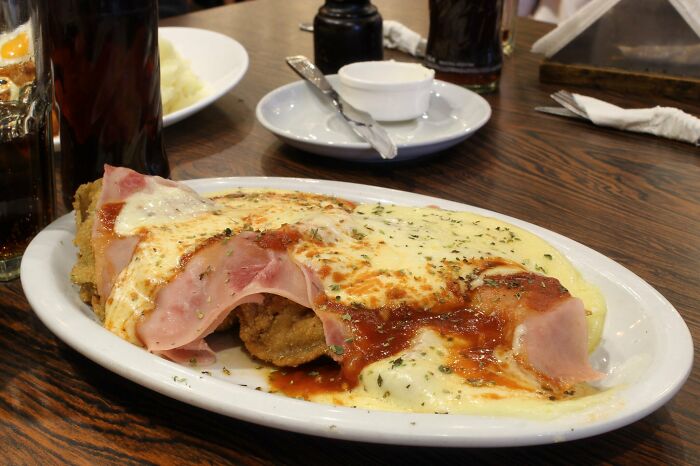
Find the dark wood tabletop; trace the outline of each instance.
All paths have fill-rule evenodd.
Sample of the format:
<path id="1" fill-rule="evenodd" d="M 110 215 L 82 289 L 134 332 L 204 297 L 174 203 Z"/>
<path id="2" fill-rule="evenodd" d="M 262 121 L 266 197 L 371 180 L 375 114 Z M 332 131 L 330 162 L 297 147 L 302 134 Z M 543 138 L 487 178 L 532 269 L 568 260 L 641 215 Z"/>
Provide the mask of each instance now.
<path id="1" fill-rule="evenodd" d="M 255 105 L 267 92 L 297 79 L 284 63 L 284 56 L 298 54 L 313 56 L 312 35 L 299 30 L 298 23 L 312 20 L 321 0 L 254 0 L 169 19 L 162 25 L 207 28 L 237 39 L 250 54 L 250 68 L 241 82 L 215 104 L 164 131 L 174 180 L 218 176 L 259 176 L 306 177 L 377 185 L 440 197 L 503 213 L 553 230 L 601 252 L 636 273 L 663 294 L 684 318 L 697 345 L 700 337 L 700 149 L 690 144 L 598 127 L 585 122 L 535 113 L 534 106 L 553 104 L 547 96 L 560 87 L 538 82 L 538 57 L 529 52 L 530 45 L 552 26 L 523 19 L 517 25 L 515 54 L 505 61 L 499 92 L 486 97 L 494 112 L 489 122 L 470 139 L 444 152 L 414 162 L 385 165 L 354 164 L 309 154 L 281 143 L 255 120 Z M 686 384 L 672 400 L 642 420 L 597 437 L 546 446 L 503 449 L 451 449 L 378 445 L 315 437 L 258 426 L 189 406 L 144 388 L 97 365 L 61 342 L 39 321 L 28 304 L 18 280 L 0 286 L 0 463 L 7 464 L 420 464 L 513 463 L 700 464 L 700 372 L 697 360 Z M 427 0 L 374 0 L 384 18 L 398 20 L 425 35 L 428 27 Z M 672 105 L 700 116 L 700 103 L 675 101 L 651 95 L 620 95 L 592 89 L 571 89 L 625 106 Z M 391 51 L 385 57 L 409 60 L 408 56 Z"/>

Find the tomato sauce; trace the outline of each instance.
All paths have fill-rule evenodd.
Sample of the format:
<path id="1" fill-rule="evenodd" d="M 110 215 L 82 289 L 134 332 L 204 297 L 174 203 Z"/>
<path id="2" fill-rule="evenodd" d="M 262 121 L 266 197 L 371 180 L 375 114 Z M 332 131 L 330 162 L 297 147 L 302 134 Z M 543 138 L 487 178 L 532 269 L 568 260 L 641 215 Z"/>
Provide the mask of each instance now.
<path id="1" fill-rule="evenodd" d="M 295 244 L 301 238 L 301 234 L 296 230 L 286 225 L 276 230 L 266 231 L 259 234 L 255 241 L 258 246 L 265 249 L 271 249 L 280 251 L 284 251 L 291 245 Z"/>
<path id="2" fill-rule="evenodd" d="M 102 206 L 98 211 L 98 215 L 101 227 L 107 231 L 114 232 L 116 220 L 124 206 L 124 202 L 119 202 L 117 203 L 109 203 Z"/>
<path id="3" fill-rule="evenodd" d="M 270 384 L 273 390 L 280 391 L 290 397 L 308 399 L 314 395 L 323 393 L 344 391 L 350 388 L 350 384 L 342 377 L 340 367 L 329 360 L 325 361 L 311 363 L 299 368 L 280 370 L 274 371 L 270 376 Z"/>
<path id="4" fill-rule="evenodd" d="M 335 313 L 345 326 L 346 341 L 342 347 L 334 347 L 334 352 L 340 356 L 340 367 L 328 365 L 274 372 L 271 378 L 272 387 L 290 396 L 306 398 L 311 395 L 345 390 L 358 385 L 360 372 L 369 364 L 390 357 L 399 355 L 410 347 L 414 337 L 423 329 L 431 329 L 448 340 L 446 362 L 440 371 L 457 374 L 465 379 L 465 383 L 474 386 L 495 385 L 517 389 L 527 389 L 520 381 L 511 378 L 498 356 L 499 351 L 511 350 L 515 327 L 524 319 L 526 312 L 545 312 L 561 300 L 571 296 L 555 279 L 524 272 L 505 276 L 496 275 L 484 278 L 484 284 L 448 302 L 429 309 L 405 307 L 368 309 L 360 306 L 348 306 L 329 300 L 322 304 L 325 310 Z M 500 264 L 487 264 L 492 267 Z"/>

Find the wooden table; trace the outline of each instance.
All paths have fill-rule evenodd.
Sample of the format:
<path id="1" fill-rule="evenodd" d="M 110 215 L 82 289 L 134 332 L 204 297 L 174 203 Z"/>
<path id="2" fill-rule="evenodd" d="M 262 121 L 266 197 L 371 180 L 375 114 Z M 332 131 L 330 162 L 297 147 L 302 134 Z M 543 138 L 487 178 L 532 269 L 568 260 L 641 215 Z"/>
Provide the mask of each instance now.
<path id="1" fill-rule="evenodd" d="M 589 246 L 614 259 L 653 285 L 678 309 L 698 342 L 700 327 L 700 149 L 688 144 L 591 126 L 584 122 L 534 113 L 533 107 L 551 103 L 547 96 L 557 88 L 539 84 L 537 77 L 538 58 L 528 52 L 531 43 L 551 27 L 523 19 L 518 25 L 516 54 L 505 62 L 500 92 L 486 97 L 494 110 L 490 122 L 471 139 L 436 156 L 411 163 L 386 165 L 360 165 L 322 158 L 282 144 L 255 121 L 254 110 L 259 99 L 272 89 L 297 79 L 282 61 L 285 56 L 300 53 L 312 56 L 312 35 L 298 30 L 298 22 L 311 20 L 321 0 L 255 0 L 171 19 L 163 24 L 199 27 L 226 33 L 241 42 L 250 53 L 250 70 L 239 85 L 214 105 L 165 131 L 173 178 L 255 175 L 307 177 L 372 184 L 447 198 L 507 214 L 551 229 Z M 441 464 L 537 462 L 700 464 L 700 372 L 697 364 L 681 392 L 666 405 L 639 422 L 599 437 L 542 447 L 475 450 L 383 446 L 312 437 L 260 427 L 195 408 L 143 388 L 96 365 L 55 338 L 34 315 L 24 296 L 19 281 L 0 285 L 0 462 L 14 464 L 152 464 L 324 464 L 347 463 L 384 464 Z M 385 18 L 396 19 L 426 35 L 427 31 L 427 1 L 375 0 Z M 700 115 L 700 106 L 648 96 L 632 97 L 584 89 L 585 93 L 630 106 L 673 105 Z M 408 58 L 391 52 L 387 57 Z"/>

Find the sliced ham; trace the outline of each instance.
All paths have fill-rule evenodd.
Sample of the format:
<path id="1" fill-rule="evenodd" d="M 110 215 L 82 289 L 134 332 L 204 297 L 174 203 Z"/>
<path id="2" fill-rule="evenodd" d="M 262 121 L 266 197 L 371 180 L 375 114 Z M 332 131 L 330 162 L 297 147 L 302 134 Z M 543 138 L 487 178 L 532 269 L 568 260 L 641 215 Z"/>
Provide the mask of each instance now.
<path id="1" fill-rule="evenodd" d="M 146 176 L 127 168 L 105 165 L 104 169 L 103 186 L 100 199 L 98 203 L 98 208 L 102 205 L 112 203 L 120 203 L 125 201 L 133 194 L 140 191 L 146 191 L 151 190 L 154 184 L 160 184 L 166 186 L 176 187 L 190 191 L 190 188 L 176 182 L 156 176 Z"/>
<path id="2" fill-rule="evenodd" d="M 568 298 L 544 312 L 531 313 L 523 322 L 524 333 L 521 342 L 523 353 L 527 358 L 528 363 L 538 372 L 565 385 L 572 385 L 580 382 L 598 380 L 604 375 L 596 371 L 589 365 L 587 347 L 587 328 L 583 303 L 579 298 Z"/>
<path id="3" fill-rule="evenodd" d="M 236 306 L 245 303 L 262 301 L 264 292 L 284 297 L 310 309 L 316 297 L 321 291 L 320 285 L 304 267 L 294 262 L 286 251 L 260 247 L 256 241 L 258 234 L 251 232 L 243 232 L 237 236 L 214 238 L 192 255 L 176 278 L 158 291 L 155 309 L 142 321 L 137 330 L 140 339 L 150 351 L 158 352 L 172 359 L 182 359 L 183 350 L 193 344 L 200 350 L 204 347 L 203 338 L 214 331 L 217 327 Z"/>
<path id="4" fill-rule="evenodd" d="M 344 322 L 340 314 L 333 312 L 317 310 L 316 314 L 320 319 L 323 326 L 324 334 L 327 345 L 333 348 L 342 348 L 345 346 L 347 339 L 352 333 L 346 322 Z M 336 350 L 330 352 L 330 355 L 334 360 L 339 361 L 343 360 L 342 352 Z"/>
<path id="5" fill-rule="evenodd" d="M 204 339 L 199 339 L 195 341 L 179 348 L 160 352 L 162 355 L 175 362 L 183 364 L 190 363 L 194 363 L 204 365 L 213 364 L 216 360 L 216 356 L 213 350 L 208 345 Z"/>
<path id="6" fill-rule="evenodd" d="M 95 251 L 96 281 L 98 294 L 102 300 L 102 305 L 109 296 L 117 277 L 122 270 L 127 267 L 140 240 L 139 236 L 120 237 L 111 231 L 106 230 L 102 225 L 95 229 L 93 245 Z"/>
<path id="7" fill-rule="evenodd" d="M 115 223 L 123 207 L 130 197 L 137 193 L 144 192 L 151 192 L 156 185 L 175 187 L 197 197 L 193 190 L 186 186 L 157 176 L 146 176 L 127 168 L 105 165 L 102 188 L 96 208 L 96 214 L 92 234 L 92 242 L 95 253 L 95 271 L 97 291 L 103 305 L 109 296 L 116 279 L 120 273 L 129 263 L 140 240 L 137 235 L 127 236 L 118 235 L 115 231 Z"/>
<path id="8" fill-rule="evenodd" d="M 587 349 L 587 329 L 584 306 L 581 300 L 570 295 L 567 290 L 563 289 L 556 279 L 530 273 L 521 273 L 512 275 L 491 277 L 486 279 L 486 283 L 474 291 L 473 302 L 478 302 L 477 309 L 490 313 L 498 313 L 506 324 L 506 333 L 512 340 L 515 353 L 522 366 L 533 370 L 549 382 L 561 387 L 570 386 L 581 382 L 597 380 L 604 376 L 590 366 Z"/>

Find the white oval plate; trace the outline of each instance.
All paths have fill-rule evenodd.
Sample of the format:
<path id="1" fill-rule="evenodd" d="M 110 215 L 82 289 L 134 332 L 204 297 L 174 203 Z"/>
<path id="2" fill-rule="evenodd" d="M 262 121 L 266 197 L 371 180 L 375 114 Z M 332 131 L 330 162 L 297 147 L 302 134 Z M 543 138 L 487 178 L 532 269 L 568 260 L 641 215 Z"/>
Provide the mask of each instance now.
<path id="1" fill-rule="evenodd" d="M 384 161 L 368 143 L 363 141 L 347 126 L 331 104 L 310 84 L 300 81 L 283 86 L 269 93 L 260 100 L 256 109 L 256 115 L 259 122 L 283 141 L 297 148 L 320 155 L 353 161 L 370 162 L 389 162 L 413 159 L 446 149 L 468 138 L 488 121 L 491 115 L 491 109 L 487 101 L 476 93 L 446 82 L 434 80 L 428 111 L 418 119 L 391 123 L 385 122 L 381 123 L 397 146 L 399 154 L 393 159 Z M 337 87 L 338 75 L 332 75 L 327 77 L 332 86 Z"/>
<path id="2" fill-rule="evenodd" d="M 75 258 L 73 217 L 69 214 L 58 219 L 37 235 L 25 252 L 21 267 L 21 281 L 29 303 L 46 326 L 68 345 L 104 367 L 133 381 L 170 397 L 202 408 L 257 424 L 314 435 L 367 442 L 431 446 L 489 447 L 543 444 L 571 440 L 604 433 L 640 419 L 666 403 L 680 388 L 688 376 L 692 364 L 693 348 L 689 330 L 672 305 L 642 279 L 612 260 L 570 239 L 523 221 L 467 205 L 421 195 L 365 185 L 304 179 L 258 177 L 254 178 L 221 178 L 194 180 L 187 183 L 199 192 L 216 192 L 235 187 L 267 187 L 330 194 L 353 200 L 423 206 L 436 205 L 446 209 L 471 211 L 502 219 L 538 234 L 563 252 L 590 281 L 599 286 L 607 301 L 608 314 L 601 344 L 591 357 L 593 365 L 609 374 L 602 382 L 602 388 L 616 387 L 615 395 L 605 402 L 577 413 L 546 421 L 517 418 L 384 412 L 322 405 L 255 390 L 257 386 L 266 387 L 265 380 L 255 368 L 257 364 L 230 342 L 216 342 L 219 360 L 215 366 L 203 368 L 181 366 L 151 354 L 120 339 L 100 326 L 91 309 L 80 301 L 76 288 L 68 278 Z"/>
<path id="3" fill-rule="evenodd" d="M 180 55 L 189 62 L 192 70 L 206 85 L 209 92 L 204 97 L 188 106 L 163 116 L 163 127 L 167 127 L 190 116 L 211 104 L 227 93 L 242 79 L 246 72 L 249 64 L 248 54 L 243 46 L 235 40 L 225 35 L 212 31 L 197 28 L 175 27 L 161 27 L 158 34 L 169 40 Z M 55 151 L 60 150 L 60 136 L 56 136 L 53 141 Z"/>

